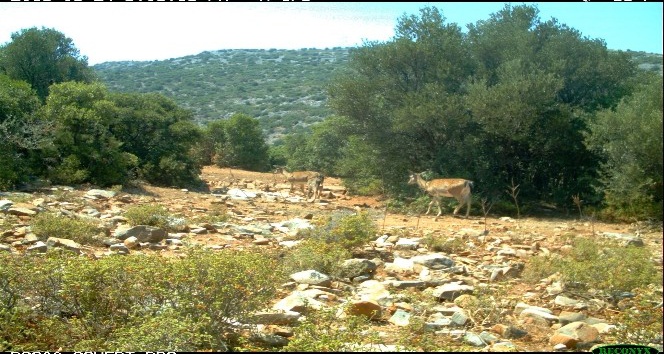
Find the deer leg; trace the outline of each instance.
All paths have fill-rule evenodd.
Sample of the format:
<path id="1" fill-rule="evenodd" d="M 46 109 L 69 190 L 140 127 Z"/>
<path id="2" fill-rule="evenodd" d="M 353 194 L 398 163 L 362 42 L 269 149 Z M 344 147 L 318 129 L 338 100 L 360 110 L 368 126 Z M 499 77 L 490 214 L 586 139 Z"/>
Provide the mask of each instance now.
<path id="1" fill-rule="evenodd" d="M 429 204 L 428 206 L 427 213 L 426 211 L 425 215 L 428 215 L 430 211 L 432 205 L 436 200 L 434 197 Z"/>
<path id="2" fill-rule="evenodd" d="M 442 213 L 441 205 L 440 204 L 440 199 L 442 198 L 438 197 L 434 199 L 436 200 L 439 212 L 438 211 L 437 217 L 441 215 Z"/>

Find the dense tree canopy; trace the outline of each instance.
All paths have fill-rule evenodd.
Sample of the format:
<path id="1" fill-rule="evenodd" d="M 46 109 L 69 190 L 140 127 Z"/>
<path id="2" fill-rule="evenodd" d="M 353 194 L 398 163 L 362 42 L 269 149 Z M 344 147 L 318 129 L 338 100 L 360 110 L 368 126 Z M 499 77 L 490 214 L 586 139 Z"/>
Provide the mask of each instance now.
<path id="1" fill-rule="evenodd" d="M 94 72 L 87 66 L 87 57 L 80 55 L 79 50 L 75 47 L 71 38 L 54 29 L 33 27 L 16 32 L 11 35 L 12 41 L 0 48 L 0 71 L 4 71 L 10 78 L 24 81 L 30 84 L 41 99 L 45 100 L 49 93 L 49 86 L 54 83 L 73 81 L 90 82 L 94 76 Z"/>
<path id="2" fill-rule="evenodd" d="M 491 197 L 505 197 L 505 188 L 513 183 L 521 188 L 521 197 L 527 200 L 547 200 L 566 207 L 571 206 L 571 195 L 582 195 L 585 200 L 599 200 L 595 192 L 600 156 L 583 143 L 589 119 L 600 110 L 615 108 L 623 97 L 633 91 L 636 68 L 625 53 L 608 51 L 603 41 L 581 37 L 579 32 L 553 20 L 540 22 L 536 5 L 507 5 L 488 19 L 469 25 L 467 35 L 455 24 L 448 24 L 439 9 L 432 7 L 421 8 L 419 16 L 403 16 L 398 21 L 395 38 L 384 43 L 370 42 L 352 52 L 348 70 L 334 79 L 329 91 L 331 107 L 348 119 L 345 129 L 355 135 L 350 140 L 356 147 L 336 165 L 345 167 L 345 173 L 370 183 L 378 179 L 393 193 L 404 188 L 408 170 L 431 170 L 437 176 L 467 178 L 475 181 L 480 194 Z"/>

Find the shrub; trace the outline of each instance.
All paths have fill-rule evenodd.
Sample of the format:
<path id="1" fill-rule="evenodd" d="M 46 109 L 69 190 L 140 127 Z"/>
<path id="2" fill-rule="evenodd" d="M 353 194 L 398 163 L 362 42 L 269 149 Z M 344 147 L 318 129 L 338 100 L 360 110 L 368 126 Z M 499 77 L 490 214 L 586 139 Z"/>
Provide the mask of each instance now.
<path id="1" fill-rule="evenodd" d="M 330 308 L 312 312 L 294 329 L 294 334 L 288 345 L 283 347 L 281 351 L 288 352 L 318 352 L 363 351 L 358 346 L 363 345 L 378 344 L 379 340 L 376 332 L 371 332 L 371 327 L 367 318 L 363 316 L 349 316 L 343 319 L 338 318 L 335 314 L 336 309 Z"/>
<path id="2" fill-rule="evenodd" d="M 216 252 L 193 249 L 183 259 L 138 255 L 104 257 L 95 261 L 66 252 L 51 252 L 36 256 L 28 263 L 23 256 L 0 254 L 0 329 L 3 335 L 0 347 L 30 349 L 62 347 L 65 351 L 88 349 L 92 347 L 107 350 L 132 350 L 161 349 L 194 351 L 199 350 L 230 350 L 236 326 L 229 319 L 248 324 L 252 313 L 260 309 L 273 298 L 276 290 L 274 285 L 284 280 L 276 265 L 276 259 L 266 254 L 228 251 Z"/>
<path id="3" fill-rule="evenodd" d="M 169 227 L 169 223 L 168 219 L 169 215 L 168 211 L 161 205 L 151 205 L 140 205 L 127 208 L 124 215 L 132 226 L 141 225 L 145 225 L 168 229 Z"/>
<path id="4" fill-rule="evenodd" d="M 348 215 L 349 214 L 337 213 L 333 214 L 323 221 L 321 226 L 315 228 L 311 233 L 311 237 L 322 240 L 328 243 L 334 243 L 348 250 L 363 245 L 371 240 L 375 237 L 377 230 L 372 220 L 366 212 L 360 212 L 360 213 Z"/>
<path id="5" fill-rule="evenodd" d="M 325 274 L 332 275 L 337 275 L 341 261 L 352 258 L 352 256 L 350 252 L 334 243 L 329 243 L 324 240 L 318 239 L 307 239 L 299 244 L 287 254 L 283 265 L 285 272 L 290 273 L 313 269 Z"/>
<path id="6" fill-rule="evenodd" d="M 195 218 L 199 222 L 205 222 L 213 224 L 218 223 L 222 223 L 228 221 L 230 217 L 229 218 L 227 207 L 222 204 L 212 204 L 205 214 L 204 214 Z"/>
<path id="7" fill-rule="evenodd" d="M 460 238 L 456 237 L 445 239 L 439 236 L 436 236 L 432 234 L 427 234 L 421 241 L 427 246 L 429 250 L 436 252 L 442 252 L 450 254 L 459 252 L 465 250 L 467 247 L 465 242 Z"/>
<path id="8" fill-rule="evenodd" d="M 661 278 L 651 261 L 651 253 L 646 247 L 622 246 L 615 242 L 594 240 L 578 237 L 573 239 L 571 253 L 565 257 L 557 256 L 545 257 L 541 256 L 532 258 L 524 270 L 523 276 L 526 280 L 536 282 L 557 272 L 561 274 L 561 279 L 569 284 L 573 284 L 586 289 L 594 289 L 603 291 L 611 295 L 624 291 L 631 291 L 636 288 L 646 286 Z"/>
<path id="9" fill-rule="evenodd" d="M 646 345 L 657 344 L 662 345 L 663 311 L 661 306 L 656 305 L 662 301 L 661 296 L 652 291 L 644 291 L 636 296 L 632 301 L 633 305 L 621 313 L 616 320 L 617 325 L 616 338 L 618 343 L 626 343 L 642 345 Z"/>
<path id="10" fill-rule="evenodd" d="M 44 213 L 36 215 L 31 222 L 31 229 L 43 242 L 50 237 L 69 239 L 84 245 L 102 245 L 102 241 L 97 237 L 101 230 L 94 221 L 81 219 L 74 219 L 52 213 Z"/>

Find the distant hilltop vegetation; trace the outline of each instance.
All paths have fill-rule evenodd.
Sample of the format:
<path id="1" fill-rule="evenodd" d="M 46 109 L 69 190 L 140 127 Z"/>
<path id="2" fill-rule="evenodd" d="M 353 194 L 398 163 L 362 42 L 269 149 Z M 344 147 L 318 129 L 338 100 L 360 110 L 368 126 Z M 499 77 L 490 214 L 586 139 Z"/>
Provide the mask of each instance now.
<path id="1" fill-rule="evenodd" d="M 208 51 L 194 55 L 160 61 L 134 61 L 108 62 L 92 66 L 102 80 L 112 91 L 151 93 L 160 93 L 172 98 L 180 105 L 193 111 L 198 123 L 227 118 L 236 113 L 244 113 L 258 119 L 270 140 L 322 120 L 334 113 L 326 106 L 327 97 L 326 86 L 333 74 L 347 64 L 350 48 L 336 48 L 331 49 L 267 50 L 228 50 Z"/>
<path id="2" fill-rule="evenodd" d="M 245 113 L 259 120 L 269 142 L 320 121 L 334 113 L 327 106 L 327 95 L 326 86 L 335 73 L 346 66 L 351 48 L 336 48 L 287 50 L 275 49 L 263 50 L 255 49 L 206 51 L 199 54 L 160 61 L 133 61 L 107 62 L 92 66 L 102 80 L 112 91 L 151 93 L 160 93 L 172 98 L 180 105 L 193 111 L 196 121 L 200 123 L 229 117 L 235 113 Z M 662 72 L 662 54 L 629 51 L 640 69 Z"/>

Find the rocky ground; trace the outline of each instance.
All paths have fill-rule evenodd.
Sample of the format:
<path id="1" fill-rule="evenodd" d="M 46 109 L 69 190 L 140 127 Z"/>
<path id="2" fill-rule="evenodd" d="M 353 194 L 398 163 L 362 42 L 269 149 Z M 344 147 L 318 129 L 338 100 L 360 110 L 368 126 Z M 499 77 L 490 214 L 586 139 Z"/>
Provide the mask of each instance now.
<path id="1" fill-rule="evenodd" d="M 448 212 L 440 217 L 386 213 L 384 201 L 379 198 L 349 196 L 337 178 L 326 178 L 321 200 L 310 204 L 297 193 L 289 193 L 289 187 L 280 175 L 208 167 L 203 168 L 202 177 L 209 187 L 205 192 L 147 186 L 118 192 L 62 187 L 51 187 L 27 194 L 4 192 L 0 194 L 0 222 L 0 252 L 42 252 L 51 247 L 64 247 L 97 258 L 113 253 L 157 253 L 167 256 L 179 255 L 187 245 L 197 244 L 215 248 L 273 247 L 284 248 L 294 245 L 289 237 L 318 216 L 341 211 L 368 211 L 379 231 L 375 241 L 365 247 L 367 258 L 348 261 L 349 274 L 354 273 L 352 281 L 342 282 L 314 272 L 304 272 L 292 275 L 293 283 L 284 285 L 288 295 L 274 301 L 273 310 L 284 310 L 280 316 L 264 314 L 264 340 L 280 346 L 289 334 L 288 324 L 297 319 L 305 297 L 312 306 L 325 306 L 349 300 L 357 313 L 378 312 L 381 320 L 374 322 L 386 336 L 399 326 L 405 326 L 416 316 L 422 316 L 434 335 L 450 337 L 483 351 L 540 351 L 586 349 L 595 344 L 608 342 L 616 324 L 612 320 L 620 310 L 605 300 L 576 296 L 553 278 L 532 286 L 520 280 L 521 271 L 535 255 L 565 252 L 570 235 L 613 239 L 652 248 L 655 256 L 651 261 L 662 270 L 662 225 L 630 224 L 614 224 L 570 218 L 514 218 L 491 214 L 485 218 L 476 202 L 469 218 L 451 217 Z M 31 217 L 45 211 L 59 211 L 70 215 L 95 219 L 109 226 L 107 246 L 95 248 L 55 238 L 45 242 L 38 241 L 28 227 Z M 138 204 L 159 204 L 188 221 L 181 232 L 160 234 L 154 230 L 132 230 L 123 220 L 123 210 Z M 468 305 L 482 289 L 492 289 L 497 284 L 507 284 L 503 297 L 483 306 L 495 307 L 495 311 L 471 311 Z M 421 240 L 427 236 L 461 240 L 466 247 L 452 254 L 430 251 Z M 401 301 L 399 293 L 407 289 L 421 292 L 422 296 L 438 298 L 438 305 L 426 309 L 417 303 Z M 224 224 L 212 224 L 202 221 L 211 210 L 219 210 L 220 206 L 231 216 Z M 351 295 L 342 295 L 339 289 L 351 286 Z M 659 283 L 654 286 L 661 297 L 663 285 Z M 477 317 L 480 313 L 487 316 L 487 322 Z"/>

